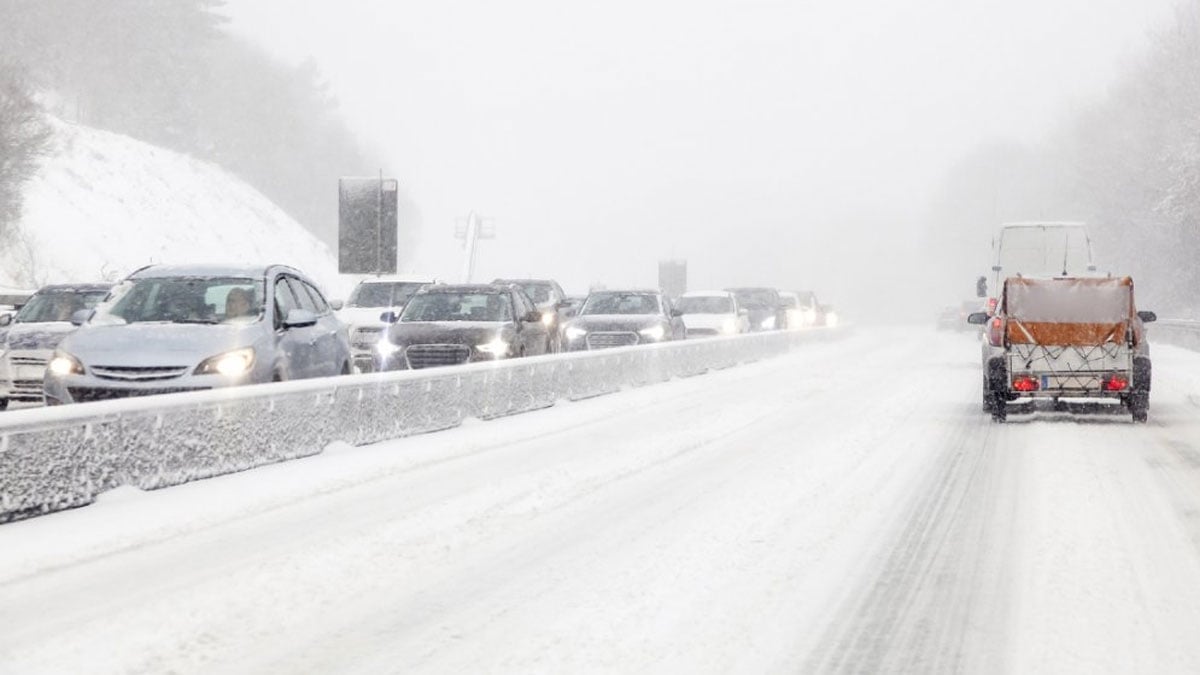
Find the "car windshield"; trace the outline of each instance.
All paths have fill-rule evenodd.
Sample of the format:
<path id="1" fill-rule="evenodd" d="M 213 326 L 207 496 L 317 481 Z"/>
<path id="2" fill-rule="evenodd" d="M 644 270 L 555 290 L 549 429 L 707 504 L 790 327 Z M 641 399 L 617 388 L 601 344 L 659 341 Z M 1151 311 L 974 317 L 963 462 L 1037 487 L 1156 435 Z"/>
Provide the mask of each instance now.
<path id="1" fill-rule="evenodd" d="M 786 295 L 781 295 L 780 300 L 783 306 L 790 309 L 794 309 L 798 307 L 798 299 L 796 296 Z"/>
<path id="2" fill-rule="evenodd" d="M 414 294 L 428 284 L 421 282 L 362 282 L 354 289 L 347 303 L 347 307 L 368 308 L 398 307 L 405 305 Z"/>
<path id="3" fill-rule="evenodd" d="M 20 323 L 68 322 L 76 311 L 94 308 L 108 293 L 107 289 L 91 289 L 87 290 L 69 289 L 54 289 L 36 293 L 15 316 L 14 321 Z"/>
<path id="4" fill-rule="evenodd" d="M 676 304 L 677 309 L 684 314 L 720 314 L 731 313 L 733 309 L 732 300 L 726 296 L 696 296 L 692 297 L 682 297 Z"/>
<path id="5" fill-rule="evenodd" d="M 199 324 L 246 323 L 260 319 L 263 311 L 263 281 L 254 279 L 229 277 L 164 277 L 136 279 L 124 283 L 115 288 L 109 301 L 99 305 L 91 323 L 104 324 L 143 323 L 195 323 Z"/>
<path id="6" fill-rule="evenodd" d="M 484 322 L 503 322 L 512 320 L 511 304 L 505 296 L 499 293 L 428 293 L 414 296 L 406 306 L 400 318 L 401 322 L 477 321 Z"/>
<path id="7" fill-rule="evenodd" d="M 584 315 L 655 314 L 659 313 L 659 301 L 655 295 L 643 293 L 602 293 L 589 296 L 580 313 Z"/>
<path id="8" fill-rule="evenodd" d="M 519 285 L 520 287 L 535 304 L 543 304 L 551 300 L 551 287 L 549 284 L 535 283 L 524 283 Z"/>
<path id="9" fill-rule="evenodd" d="M 735 294 L 740 303 L 748 307 L 754 307 L 758 308 L 767 307 L 773 307 L 776 303 L 775 294 L 771 291 L 767 289 L 747 289 L 735 291 Z"/>

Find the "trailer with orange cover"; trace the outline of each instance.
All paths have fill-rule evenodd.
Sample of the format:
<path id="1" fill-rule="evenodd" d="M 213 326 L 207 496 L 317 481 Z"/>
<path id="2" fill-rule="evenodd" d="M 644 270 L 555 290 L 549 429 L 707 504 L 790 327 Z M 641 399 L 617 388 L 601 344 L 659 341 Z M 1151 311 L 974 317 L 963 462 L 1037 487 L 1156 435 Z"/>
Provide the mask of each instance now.
<path id="1" fill-rule="evenodd" d="M 996 349 L 985 365 L 985 404 L 998 422 L 1007 419 L 1007 403 L 1022 398 L 1061 400 L 1070 399 L 1103 399 L 1123 405 L 1137 422 L 1144 422 L 1148 418 L 1151 366 L 1144 324 L 1155 319 L 1153 312 L 1137 312 L 1134 300 L 1134 285 L 1131 277 L 1084 277 L 1030 278 L 1017 276 L 1006 279 L 996 313 L 992 318 L 983 313 L 972 315 L 971 323 L 987 324 L 988 339 Z"/>

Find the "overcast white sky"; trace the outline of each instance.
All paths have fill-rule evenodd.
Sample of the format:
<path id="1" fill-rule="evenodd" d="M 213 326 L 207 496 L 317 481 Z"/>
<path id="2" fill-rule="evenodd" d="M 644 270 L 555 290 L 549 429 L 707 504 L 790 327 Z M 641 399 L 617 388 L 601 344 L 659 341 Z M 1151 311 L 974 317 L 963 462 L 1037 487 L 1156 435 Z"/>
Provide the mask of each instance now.
<path id="1" fill-rule="evenodd" d="M 399 177 L 423 213 L 415 269 L 454 276 L 462 255 L 452 238 L 454 218 L 473 209 L 494 218 L 499 236 L 481 250 L 479 276 L 554 275 L 575 292 L 592 283 L 654 285 L 658 258 L 688 257 L 694 287 L 760 283 L 816 290 L 830 299 L 864 300 L 874 291 L 858 284 L 863 275 L 894 277 L 887 267 L 908 264 L 922 211 L 949 164 L 974 145 L 998 138 L 1039 139 L 1077 108 L 1095 99 L 1170 17 L 1175 0 L 910 0 L 805 1 L 729 0 L 571 2 L 567 0 L 340 0 L 336 1 L 229 0 L 233 26 L 289 62 L 314 57 L 336 92 L 353 129 L 385 159 L 384 172 Z"/>

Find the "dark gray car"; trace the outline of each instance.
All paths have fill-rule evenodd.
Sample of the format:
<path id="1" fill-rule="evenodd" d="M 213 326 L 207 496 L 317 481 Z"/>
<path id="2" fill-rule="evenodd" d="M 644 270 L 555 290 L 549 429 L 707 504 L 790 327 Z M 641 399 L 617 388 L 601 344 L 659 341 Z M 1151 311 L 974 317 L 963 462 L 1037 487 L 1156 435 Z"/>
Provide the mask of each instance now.
<path id="1" fill-rule="evenodd" d="M 784 304 L 777 290 L 769 287 L 742 287 L 740 288 L 729 288 L 724 290 L 734 293 L 739 305 L 748 311 L 751 332 L 774 330 L 787 328 L 787 316 Z"/>
<path id="2" fill-rule="evenodd" d="M 389 312 L 383 317 L 394 321 L 387 332 L 387 339 L 379 343 L 379 370 L 415 369 L 544 354 L 551 350 L 551 337 L 541 314 L 523 292 L 512 286 L 486 285 L 447 285 L 427 287 L 413 296 L 398 317 Z"/>
<path id="3" fill-rule="evenodd" d="M 206 389 L 245 384 L 346 374 L 350 371 L 350 351 L 346 331 L 315 284 L 300 271 L 284 266 L 151 266 L 137 271 L 121 282 L 91 316 L 74 317 L 83 326 L 60 343 L 47 369 L 44 392 L 48 403 L 67 403 Z"/>

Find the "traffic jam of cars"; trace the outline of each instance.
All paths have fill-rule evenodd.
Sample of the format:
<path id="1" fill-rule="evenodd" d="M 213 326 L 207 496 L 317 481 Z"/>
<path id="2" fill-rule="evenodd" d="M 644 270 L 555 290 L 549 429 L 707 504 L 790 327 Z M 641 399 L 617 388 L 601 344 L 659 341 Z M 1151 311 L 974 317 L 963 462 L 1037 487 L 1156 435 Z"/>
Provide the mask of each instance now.
<path id="1" fill-rule="evenodd" d="M 836 315 L 810 292 L 751 287 L 691 292 L 672 297 L 657 289 L 597 289 L 584 296 L 570 296 L 552 279 L 503 278 L 484 284 L 449 284 L 431 276 L 378 276 L 359 281 L 345 302 L 327 299 L 314 280 L 298 270 L 284 265 L 149 265 L 114 283 L 54 284 L 26 294 L 11 293 L 0 298 L 0 411 L 10 405 L 60 405 L 338 375 L 415 369 L 758 332 L 835 325 Z"/>

